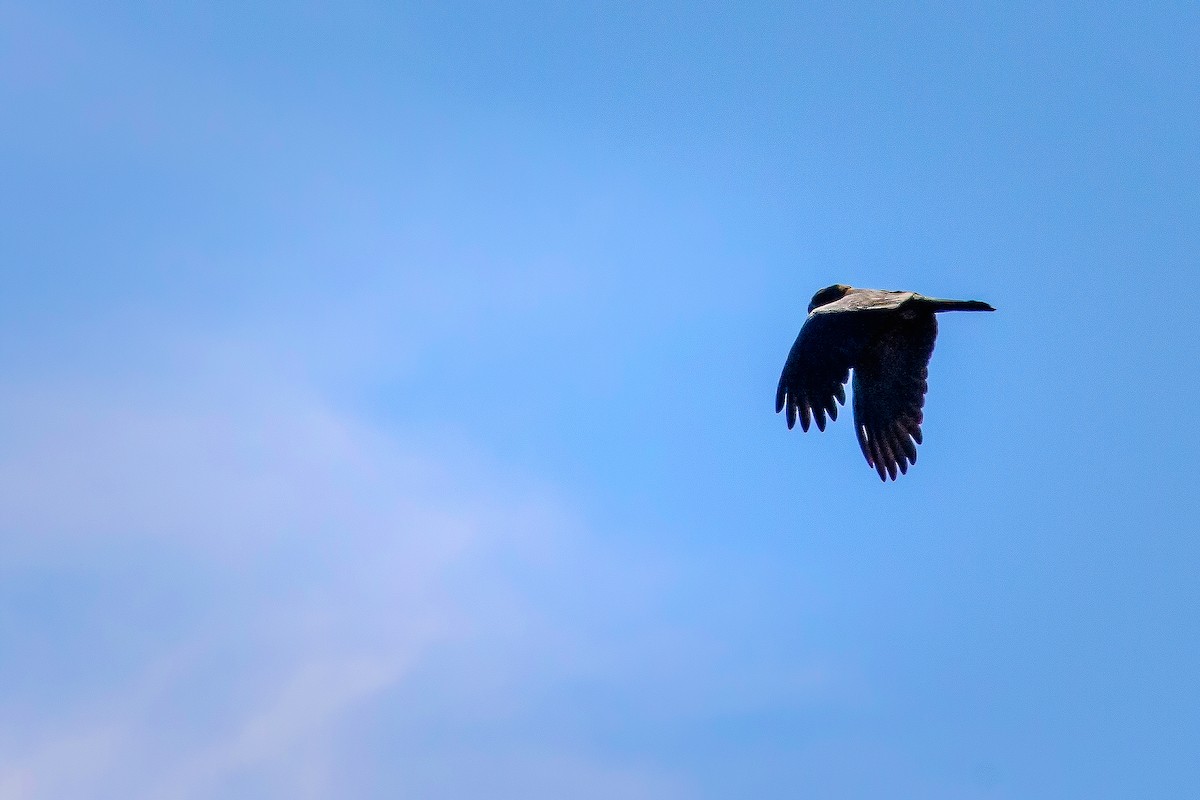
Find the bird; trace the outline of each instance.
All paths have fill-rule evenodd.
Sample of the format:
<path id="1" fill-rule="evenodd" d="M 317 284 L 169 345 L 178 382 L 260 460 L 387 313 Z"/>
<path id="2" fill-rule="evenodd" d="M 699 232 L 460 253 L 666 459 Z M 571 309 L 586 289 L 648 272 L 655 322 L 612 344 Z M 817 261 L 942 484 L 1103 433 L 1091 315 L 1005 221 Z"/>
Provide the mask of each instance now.
<path id="1" fill-rule="evenodd" d="M 778 384 L 775 401 L 776 413 L 786 410 L 787 428 L 793 428 L 798 418 L 806 433 L 814 419 L 819 430 L 825 431 L 827 417 L 837 420 L 839 404 L 846 404 L 845 386 L 853 369 L 853 410 L 857 439 L 865 459 L 884 482 L 906 472 L 916 461 L 917 447 L 922 441 L 923 408 L 927 389 L 928 366 L 937 333 L 936 313 L 948 311 L 995 311 L 991 305 L 977 300 L 950 300 L 927 297 L 913 292 L 854 288 L 842 283 L 818 290 L 809 304 L 807 317 L 787 357 Z"/>

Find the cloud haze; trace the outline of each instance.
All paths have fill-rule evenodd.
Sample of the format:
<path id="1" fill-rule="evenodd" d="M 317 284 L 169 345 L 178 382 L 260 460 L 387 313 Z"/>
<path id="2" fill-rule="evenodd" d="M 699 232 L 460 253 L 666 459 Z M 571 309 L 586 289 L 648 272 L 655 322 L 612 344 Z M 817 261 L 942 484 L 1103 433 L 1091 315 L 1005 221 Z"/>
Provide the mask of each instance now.
<path id="1" fill-rule="evenodd" d="M 518 571 L 551 572 L 578 560 L 591 544 L 554 494 L 467 453 L 407 451 L 396 438 L 332 408 L 314 386 L 298 385 L 257 365 L 218 360 L 220 371 L 183 371 L 111 383 L 40 382 L 5 398 L 5 453 L 0 465 L 5 549 L 27 575 L 29 601 L 52 605 L 33 584 L 58 579 L 64 594 L 85 602 L 68 610 L 87 629 L 81 642 L 46 642 L 51 669 L 80 676 L 122 643 L 134 643 L 141 657 L 126 660 L 46 718 L 8 692 L 1 779 L 7 798 L 231 796 L 243 785 L 301 797 L 334 797 L 347 778 L 338 735 L 387 695 L 399 693 L 411 672 L 446 647 L 468 648 L 500 685 L 545 677 L 504 674 L 539 622 L 532 598 L 513 588 Z M 587 774 L 587 784 L 636 797 L 641 777 L 621 764 L 599 764 L 570 751 L 506 763 L 499 783 L 545 782 L 548 794 Z M 36 640 L 39 615 L 56 611 L 34 606 L 8 641 Z M 497 688 L 450 685 L 441 692 L 463 691 L 486 705 Z M 155 559 L 121 565 L 130 553 L 148 549 Z M 424 764 L 414 780 L 432 780 L 440 766 Z M 7 670 L 20 675 L 23 657 L 16 650 Z"/>

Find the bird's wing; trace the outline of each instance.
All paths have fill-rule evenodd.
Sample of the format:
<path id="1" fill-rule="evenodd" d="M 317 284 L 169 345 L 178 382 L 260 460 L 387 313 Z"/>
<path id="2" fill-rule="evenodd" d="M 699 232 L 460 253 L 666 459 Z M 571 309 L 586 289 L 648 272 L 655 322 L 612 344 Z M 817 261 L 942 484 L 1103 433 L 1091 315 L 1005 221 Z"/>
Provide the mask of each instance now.
<path id="1" fill-rule="evenodd" d="M 843 301 L 821 307 L 821 313 L 810 314 L 792 346 L 781 374 L 776 393 L 776 412 L 786 409 L 786 418 L 789 429 L 793 427 L 798 416 L 803 431 L 808 431 L 813 417 L 822 432 L 826 426 L 826 414 L 836 421 L 838 403 L 845 403 L 844 385 L 849 378 L 849 371 L 868 337 L 866 331 L 874 326 L 869 314 L 832 312 L 827 310 Z"/>
<path id="2" fill-rule="evenodd" d="M 863 349 L 854 365 L 854 412 L 857 437 L 866 460 L 884 481 L 889 475 L 894 481 L 898 472 L 906 473 L 908 466 L 916 462 L 916 447 L 922 440 L 923 407 L 927 388 L 928 364 L 934 348 L 937 326 L 934 313 L 918 312 L 907 318 L 905 312 L 893 317 L 894 322 L 883 330 Z"/>

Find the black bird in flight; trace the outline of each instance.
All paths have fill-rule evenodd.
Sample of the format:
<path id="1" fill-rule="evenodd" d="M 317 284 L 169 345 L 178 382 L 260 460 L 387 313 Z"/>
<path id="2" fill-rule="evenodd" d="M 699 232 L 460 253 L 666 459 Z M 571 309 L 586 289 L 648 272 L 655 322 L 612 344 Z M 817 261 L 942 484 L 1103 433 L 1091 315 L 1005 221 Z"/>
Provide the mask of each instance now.
<path id="1" fill-rule="evenodd" d="M 803 430 L 807 431 L 814 417 L 821 432 L 826 428 L 826 415 L 836 421 L 838 403 L 845 404 L 845 385 L 853 368 L 853 406 L 857 438 L 864 456 L 882 480 L 906 473 L 910 464 L 915 464 L 917 445 L 922 442 L 921 426 L 928 371 L 937 331 L 936 313 L 944 311 L 995 311 L 987 302 L 935 299 L 911 292 L 859 289 L 839 284 L 819 290 L 812 298 L 806 320 L 789 352 L 776 392 L 776 413 L 785 409 L 788 428 L 792 429 L 798 416 Z"/>

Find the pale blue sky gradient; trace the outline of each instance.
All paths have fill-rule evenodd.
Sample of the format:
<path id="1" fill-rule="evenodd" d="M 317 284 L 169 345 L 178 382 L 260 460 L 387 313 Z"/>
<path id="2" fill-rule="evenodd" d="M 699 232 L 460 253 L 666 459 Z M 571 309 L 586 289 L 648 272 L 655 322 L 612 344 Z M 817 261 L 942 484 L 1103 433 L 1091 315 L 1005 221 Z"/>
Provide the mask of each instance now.
<path id="1" fill-rule="evenodd" d="M 210 798 L 1190 798 L 1200 793 L 1200 559 L 1195 492 L 1200 336 L 1200 13 L 1194 4 L 866 4 L 832 10 L 790 3 L 175 3 L 0 0 L 0 786 L 0 797 L 27 800 Z M 910 475 L 884 486 L 863 461 L 847 422 L 804 436 L 771 412 L 775 381 L 813 290 L 834 282 L 988 300 L 997 314 L 944 316 L 931 370 L 925 443 Z"/>

